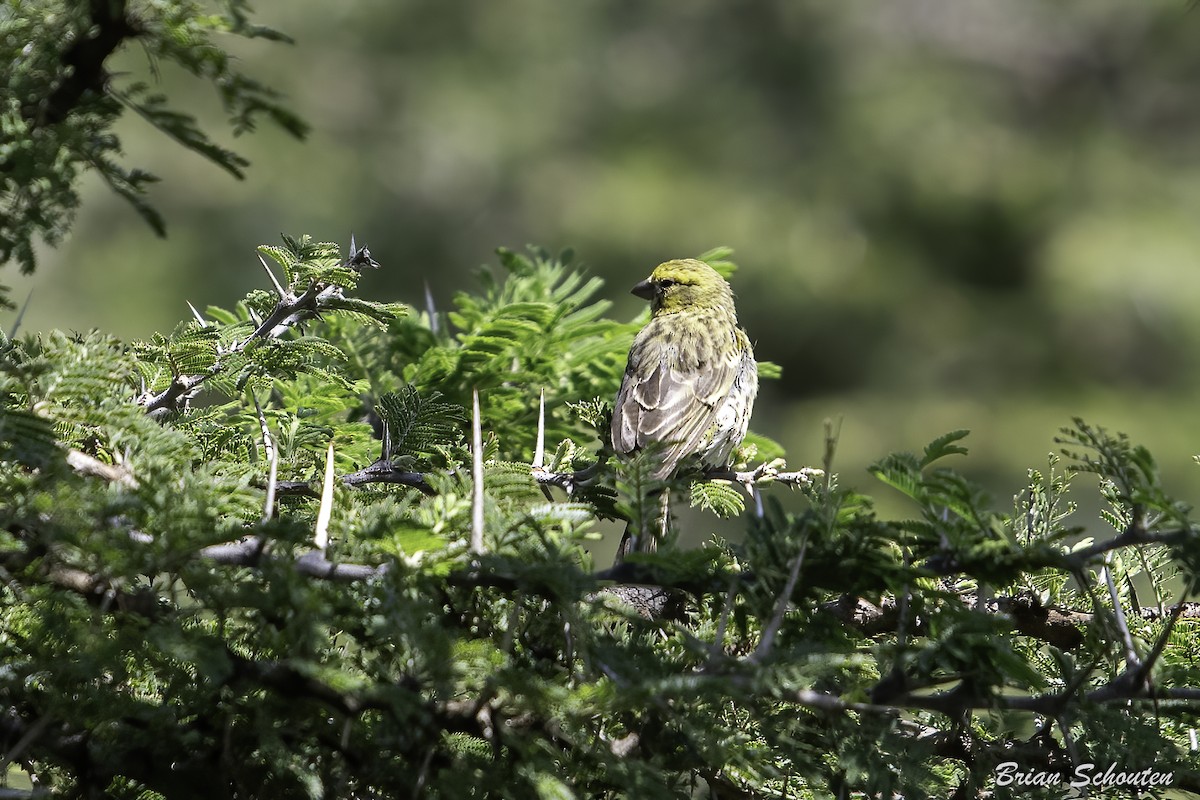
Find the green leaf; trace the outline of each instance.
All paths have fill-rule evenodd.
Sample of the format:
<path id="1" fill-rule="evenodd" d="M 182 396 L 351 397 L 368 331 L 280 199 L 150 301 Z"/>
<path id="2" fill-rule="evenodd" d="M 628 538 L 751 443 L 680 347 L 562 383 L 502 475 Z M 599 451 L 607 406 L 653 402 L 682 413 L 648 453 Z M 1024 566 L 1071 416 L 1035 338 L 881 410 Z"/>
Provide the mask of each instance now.
<path id="1" fill-rule="evenodd" d="M 925 447 L 923 457 L 919 463 L 920 468 L 924 468 L 936 461 L 949 455 L 966 455 L 969 450 L 955 443 L 969 436 L 969 430 L 959 429 L 942 435 L 931 442 Z"/>
<path id="2" fill-rule="evenodd" d="M 398 391 L 386 394 L 379 398 L 377 410 L 387 429 L 387 457 L 394 460 L 405 457 L 424 460 L 435 451 L 435 445 L 455 445 L 462 439 L 466 418 L 465 410 L 457 405 L 441 401 L 441 394 L 435 391 L 423 396 L 414 386 L 407 386 Z"/>
<path id="3" fill-rule="evenodd" d="M 738 515 L 745 510 L 745 504 L 742 492 L 726 481 L 713 480 L 711 481 L 697 481 L 691 484 L 690 503 L 691 507 L 710 511 L 723 518 L 730 518 Z"/>

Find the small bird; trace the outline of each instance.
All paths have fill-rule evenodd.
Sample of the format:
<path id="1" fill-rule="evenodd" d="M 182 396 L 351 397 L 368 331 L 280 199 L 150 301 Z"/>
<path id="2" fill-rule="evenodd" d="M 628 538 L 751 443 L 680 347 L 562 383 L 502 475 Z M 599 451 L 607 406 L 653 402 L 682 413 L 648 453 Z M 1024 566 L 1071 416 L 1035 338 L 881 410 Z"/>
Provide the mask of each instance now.
<path id="1" fill-rule="evenodd" d="M 612 445 L 617 453 L 630 454 L 652 442 L 663 442 L 662 461 L 654 476 L 660 480 L 673 475 L 679 466 L 695 455 L 701 467 L 727 468 L 732 451 L 745 437 L 758 387 L 758 372 L 750 341 L 738 323 L 731 286 L 715 269 L 698 259 L 669 260 L 655 268 L 649 278 L 633 287 L 632 293 L 651 302 L 652 318 L 635 338 L 629 354 L 627 367 L 616 399 L 611 428 Z"/>

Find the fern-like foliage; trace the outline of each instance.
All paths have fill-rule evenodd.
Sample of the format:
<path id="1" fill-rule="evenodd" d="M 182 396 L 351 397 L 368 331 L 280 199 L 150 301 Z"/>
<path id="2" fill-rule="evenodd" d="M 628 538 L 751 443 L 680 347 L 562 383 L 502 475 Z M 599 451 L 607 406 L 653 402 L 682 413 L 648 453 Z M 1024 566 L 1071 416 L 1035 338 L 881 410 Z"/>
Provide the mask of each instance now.
<path id="1" fill-rule="evenodd" d="M 718 517 L 727 518 L 736 517 L 745 510 L 745 503 L 742 493 L 726 481 L 713 480 L 715 481 L 696 481 L 691 485 L 690 506 L 715 513 Z"/>
<path id="2" fill-rule="evenodd" d="M 435 392 L 423 397 L 415 387 L 408 386 L 398 391 L 385 394 L 378 400 L 377 411 L 385 426 L 384 457 L 394 462 L 400 461 L 425 467 L 430 463 L 430 458 L 440 450 L 457 446 L 460 442 L 466 421 L 465 411 L 461 407 L 440 401 L 441 394 Z"/>
<path id="3" fill-rule="evenodd" d="M 487 270 L 480 271 L 481 292 L 459 292 L 450 311 L 403 318 L 392 324 L 388 338 L 354 346 L 359 362 L 350 366 L 351 375 L 381 387 L 409 385 L 423 394 L 438 393 L 448 402 L 469 408 L 473 390 L 480 390 L 484 425 L 495 433 L 504 458 L 529 461 L 535 444 L 529 433 L 537 417 L 539 392 L 546 392 L 547 436 L 551 442 L 579 435 L 586 429 L 567 405 L 583 398 L 615 396 L 635 326 L 603 318 L 611 303 L 594 298 L 602 283 L 571 267 L 570 252 L 554 257 L 536 248 L 528 255 L 499 250 L 501 276 Z M 344 341 L 349 332 L 337 322 L 329 333 L 332 342 Z"/>

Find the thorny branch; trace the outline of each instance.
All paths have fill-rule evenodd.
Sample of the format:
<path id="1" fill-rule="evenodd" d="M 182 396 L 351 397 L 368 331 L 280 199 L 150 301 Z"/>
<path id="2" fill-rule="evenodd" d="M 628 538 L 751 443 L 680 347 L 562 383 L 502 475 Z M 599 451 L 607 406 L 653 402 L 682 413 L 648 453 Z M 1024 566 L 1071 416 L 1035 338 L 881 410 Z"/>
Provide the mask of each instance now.
<path id="1" fill-rule="evenodd" d="M 318 317 L 328 304 L 341 296 L 341 289 L 338 285 L 312 280 L 303 292 L 298 295 L 279 284 L 264 261 L 263 266 L 270 277 L 279 299 L 275 307 L 244 340 L 236 341 L 219 351 L 217 360 L 203 373 L 188 375 L 175 375 L 167 388 L 158 393 L 144 392 L 137 400 L 151 416 L 158 417 L 186 406 L 207 380 L 223 372 L 229 362 L 229 357 L 240 353 L 255 341 L 276 339 L 299 324 Z M 352 237 L 347 265 L 357 269 L 379 266 L 371 257 L 368 247 L 356 248 Z"/>
<path id="2" fill-rule="evenodd" d="M 975 594 L 962 594 L 962 603 L 983 613 L 1006 616 L 1017 633 L 1069 650 L 1082 644 L 1084 631 L 1093 621 L 1092 613 L 1055 606 L 1044 606 L 1036 596 L 1025 593 L 1013 596 L 992 598 L 981 604 Z M 730 581 L 742 585 L 754 581 L 753 574 L 713 575 L 703 582 L 689 581 L 684 584 L 665 579 L 653 568 L 645 564 L 627 563 L 593 573 L 592 579 L 609 587 L 640 586 L 655 592 L 683 591 L 695 595 L 727 591 Z M 891 597 L 876 605 L 862 598 L 847 596 L 823 605 L 820 609 L 870 636 L 897 630 L 900 609 Z M 298 571 L 312 577 L 342 581 L 357 581 L 384 575 L 387 566 L 336 563 L 315 552 L 303 555 L 294 562 Z M 397 470 L 390 462 L 382 459 L 363 469 L 340 477 L 345 486 L 359 486 L 381 483 L 414 487 L 428 495 L 434 492 L 422 473 Z M 237 542 L 202 549 L 201 556 L 223 565 L 253 567 L 260 564 L 267 543 L 254 535 Z M 144 597 L 126 597 L 97 579 L 67 571 L 57 574 L 57 583 L 91 597 L 112 596 L 116 608 L 145 610 Z M 68 454 L 68 463 L 79 473 L 136 488 L 138 482 L 127 470 L 102 463 L 75 450 Z M 1192 531 L 1182 530 L 1152 536 L 1124 534 L 1086 549 L 1094 556 L 1116 550 L 1117 546 L 1180 540 Z M 278 481 L 277 494 L 319 497 L 315 481 Z M 456 576 L 460 583 L 506 588 L 511 580 L 477 571 Z M 768 474 L 759 469 L 745 473 L 730 473 L 737 479 L 788 481 L 790 474 L 810 479 L 817 470 Z M 1200 603 L 1192 602 L 1165 609 L 1171 618 L 1200 619 Z M 1139 609 L 1141 619 L 1153 622 L 1163 615 L 1157 607 Z M 915 633 L 923 633 L 921 623 L 917 620 Z"/>
<path id="3" fill-rule="evenodd" d="M 428 483 L 423 473 L 397 469 L 388 461 L 381 459 L 361 470 L 344 475 L 339 478 L 344 485 L 355 487 L 376 484 L 386 484 L 406 486 L 415 488 L 427 495 L 434 495 L 434 490 Z M 278 481 L 276 485 L 277 494 L 294 496 L 319 497 L 316 479 L 308 481 Z"/>

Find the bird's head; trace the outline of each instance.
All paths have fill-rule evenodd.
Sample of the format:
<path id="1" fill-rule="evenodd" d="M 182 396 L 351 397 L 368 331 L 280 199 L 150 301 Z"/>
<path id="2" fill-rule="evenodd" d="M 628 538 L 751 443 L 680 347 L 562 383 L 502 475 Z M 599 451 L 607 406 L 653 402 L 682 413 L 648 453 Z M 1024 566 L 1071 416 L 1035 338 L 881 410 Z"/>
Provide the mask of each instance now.
<path id="1" fill-rule="evenodd" d="M 650 300 L 653 314 L 671 313 L 694 308 L 721 308 L 733 311 L 733 293 L 728 283 L 719 273 L 706 263 L 693 259 L 680 259 L 665 262 L 656 267 L 649 278 L 637 284 L 631 291 L 634 295 Z"/>

